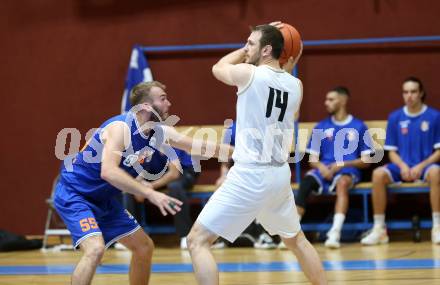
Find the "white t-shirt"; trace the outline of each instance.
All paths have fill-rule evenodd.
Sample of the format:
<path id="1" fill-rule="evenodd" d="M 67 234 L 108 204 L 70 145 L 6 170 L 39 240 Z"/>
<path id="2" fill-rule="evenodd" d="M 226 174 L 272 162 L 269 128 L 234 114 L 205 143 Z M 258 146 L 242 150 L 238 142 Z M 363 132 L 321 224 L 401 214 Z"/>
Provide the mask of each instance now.
<path id="1" fill-rule="evenodd" d="M 262 65 L 254 68 L 249 84 L 237 92 L 238 96 L 237 105 L 236 136 L 235 149 L 232 157 L 235 163 L 258 164 L 281 164 L 287 161 L 294 137 L 294 117 L 299 108 L 302 94 L 299 80 L 290 74 L 284 71 L 275 69 L 266 65 Z"/>

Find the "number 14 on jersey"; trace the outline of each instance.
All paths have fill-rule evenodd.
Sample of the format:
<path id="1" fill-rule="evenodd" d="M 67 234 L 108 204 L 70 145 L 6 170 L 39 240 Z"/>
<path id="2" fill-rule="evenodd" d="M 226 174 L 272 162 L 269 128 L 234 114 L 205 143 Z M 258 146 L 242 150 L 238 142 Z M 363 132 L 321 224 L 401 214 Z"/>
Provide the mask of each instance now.
<path id="1" fill-rule="evenodd" d="M 278 117 L 278 121 L 282 121 L 284 117 L 287 108 L 288 98 L 288 92 L 284 92 L 280 90 L 270 87 L 269 88 L 269 96 L 267 104 L 266 113 L 266 117 L 269 118 L 272 114 L 273 107 L 274 108 L 280 108 L 280 113 Z M 276 100 L 274 105 L 274 98 L 276 94 Z"/>

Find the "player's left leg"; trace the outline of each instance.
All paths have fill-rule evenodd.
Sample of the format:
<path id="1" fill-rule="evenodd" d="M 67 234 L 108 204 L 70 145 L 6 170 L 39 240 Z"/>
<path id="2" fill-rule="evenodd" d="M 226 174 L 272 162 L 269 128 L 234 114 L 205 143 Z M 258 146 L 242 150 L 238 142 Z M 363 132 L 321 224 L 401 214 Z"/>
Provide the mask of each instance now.
<path id="1" fill-rule="evenodd" d="M 291 250 L 294 253 L 298 260 L 304 273 L 312 284 L 327 284 L 325 273 L 322 264 L 318 255 L 315 249 L 305 237 L 301 230 L 295 237 L 289 238 L 282 238 L 283 241 L 287 248 Z"/>
<path id="2" fill-rule="evenodd" d="M 301 229 L 295 203 L 294 197 L 290 187 L 290 177 L 285 175 L 285 171 L 291 171 L 287 168 L 274 168 L 272 175 L 266 176 L 271 178 L 274 186 L 271 190 L 271 198 L 265 206 L 258 212 L 257 219 L 269 233 L 280 235 L 286 247 L 294 253 L 298 260 L 306 276 L 312 284 L 327 284 L 325 273 L 319 257 L 316 251 L 305 237 Z M 287 176 L 287 180 L 282 178 Z M 275 184 L 277 180 L 281 182 Z"/>
<path id="3" fill-rule="evenodd" d="M 211 251 L 211 246 L 218 236 L 207 229 L 203 225 L 196 221 L 191 230 L 188 236 L 187 240 L 189 249 L 193 264 L 194 270 L 198 284 L 205 285 L 215 285 L 219 284 L 219 275 L 217 265 Z"/>
<path id="4" fill-rule="evenodd" d="M 154 246 L 153 242 L 143 231 L 135 219 L 116 199 L 112 199 L 103 206 L 106 214 L 99 217 L 97 221 L 104 237 L 106 248 L 115 242 L 119 242 L 132 251 L 132 255 L 129 273 L 130 284 L 133 285 L 148 284 L 149 280 L 152 254 Z"/>
<path id="5" fill-rule="evenodd" d="M 325 247 L 336 248 L 340 248 L 340 240 L 341 232 L 342 228 L 348 208 L 349 202 L 349 190 L 353 184 L 353 178 L 348 175 L 341 175 L 338 179 L 335 186 L 336 190 L 336 194 L 335 213 L 333 219 L 333 224 L 331 228 L 327 234 L 327 239 L 325 242 Z"/>
<path id="6" fill-rule="evenodd" d="M 140 229 L 132 234 L 122 238 L 119 241 L 132 252 L 129 274 L 130 285 L 143 285 L 148 284 L 150 276 L 151 266 L 151 262 L 154 246 L 154 244 L 150 237 L 141 229 Z"/>
<path id="7" fill-rule="evenodd" d="M 430 188 L 430 200 L 432 211 L 433 222 L 432 231 L 432 242 L 436 244 L 440 244 L 440 167 L 436 165 L 432 165 L 434 166 L 428 168 L 425 175 L 426 179 L 429 184 Z"/>

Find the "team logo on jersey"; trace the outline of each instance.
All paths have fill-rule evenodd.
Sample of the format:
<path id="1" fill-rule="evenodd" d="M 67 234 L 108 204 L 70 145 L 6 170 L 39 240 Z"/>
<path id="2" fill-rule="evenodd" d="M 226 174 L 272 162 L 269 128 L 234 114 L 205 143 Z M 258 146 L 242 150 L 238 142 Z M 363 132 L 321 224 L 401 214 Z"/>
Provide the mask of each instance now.
<path id="1" fill-rule="evenodd" d="M 145 162 L 150 162 L 154 153 L 154 150 L 152 149 L 146 149 L 140 154 L 138 158 L 138 162 L 141 164 Z"/>
<path id="2" fill-rule="evenodd" d="M 408 128 L 410 121 L 408 120 L 404 120 L 406 121 L 401 121 L 399 122 L 401 131 L 402 134 L 405 135 L 408 133 Z"/>
<path id="3" fill-rule="evenodd" d="M 324 132 L 325 135 L 327 139 L 331 141 L 332 139 L 333 141 L 334 128 L 328 128 L 330 129 L 326 129 Z"/>
<path id="4" fill-rule="evenodd" d="M 154 148 L 155 146 L 156 148 L 156 144 L 157 142 L 156 137 L 151 137 L 150 142 L 149 140 L 149 145 Z"/>
<path id="5" fill-rule="evenodd" d="M 423 132 L 425 132 L 429 130 L 429 123 L 428 121 L 424 121 L 422 122 L 420 127 Z"/>
<path id="6" fill-rule="evenodd" d="M 154 150 L 149 148 L 147 149 L 142 151 L 142 153 L 139 152 L 141 151 L 137 151 L 133 154 L 130 154 L 124 159 L 123 164 L 124 165 L 128 167 L 131 167 L 137 162 L 141 164 L 145 162 L 147 162 L 151 161 L 151 159 L 154 153 Z"/>
<path id="7" fill-rule="evenodd" d="M 123 165 L 128 167 L 132 167 L 136 162 L 138 159 L 139 155 L 139 151 L 135 152 L 137 153 L 127 155 L 127 156 L 123 161 Z"/>

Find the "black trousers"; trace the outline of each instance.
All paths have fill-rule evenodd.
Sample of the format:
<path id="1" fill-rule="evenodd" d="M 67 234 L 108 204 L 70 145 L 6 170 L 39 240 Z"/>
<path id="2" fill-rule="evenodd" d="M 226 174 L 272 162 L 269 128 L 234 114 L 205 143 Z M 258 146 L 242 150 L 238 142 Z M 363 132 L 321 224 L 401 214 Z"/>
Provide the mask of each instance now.
<path id="1" fill-rule="evenodd" d="M 191 190 L 197 180 L 199 173 L 195 172 L 192 168 L 183 168 L 183 172 L 178 179 L 168 184 L 166 188 L 170 191 L 168 195 L 177 199 L 183 202 L 181 209 L 181 211 L 174 216 L 174 224 L 179 237 L 183 237 L 187 236 L 193 224 L 190 213 L 189 201 L 187 192 Z M 145 218 L 145 204 L 139 203 L 135 200 L 133 195 L 129 194 L 124 194 L 124 206 L 142 226 L 145 226 L 144 216 Z"/>
<path id="2" fill-rule="evenodd" d="M 183 172 L 180 177 L 176 180 L 168 184 L 167 187 L 170 190 L 169 195 L 183 202 L 180 212 L 174 215 L 174 223 L 177 233 L 181 237 L 186 237 L 188 234 L 193 224 L 190 212 L 190 208 L 188 196 L 188 192 L 192 189 L 197 180 L 198 174 L 191 168 L 183 168 Z"/>

